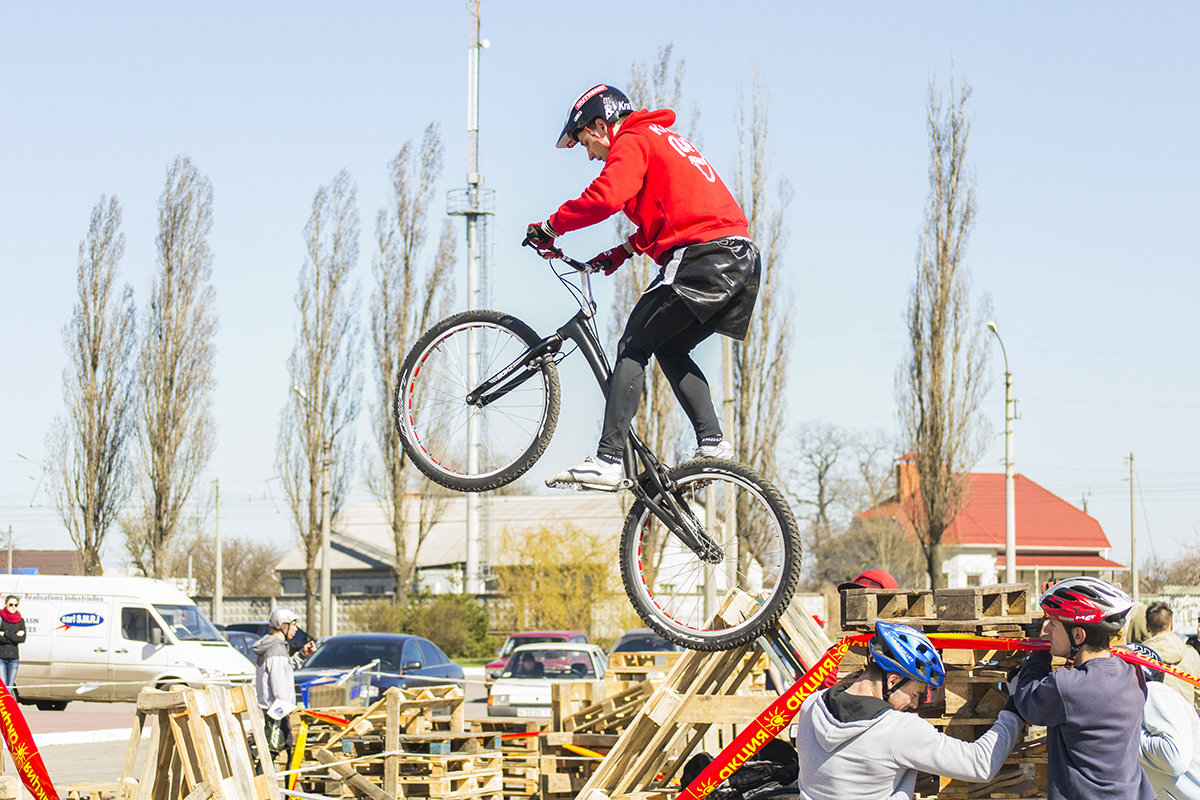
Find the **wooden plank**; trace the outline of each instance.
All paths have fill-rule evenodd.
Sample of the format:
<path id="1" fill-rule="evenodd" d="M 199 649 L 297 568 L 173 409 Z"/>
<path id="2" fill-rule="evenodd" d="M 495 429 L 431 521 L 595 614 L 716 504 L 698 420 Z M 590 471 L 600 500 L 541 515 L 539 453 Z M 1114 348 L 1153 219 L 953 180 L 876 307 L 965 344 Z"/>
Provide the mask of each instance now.
<path id="1" fill-rule="evenodd" d="M 169 748 L 169 733 L 164 733 L 165 722 L 161 719 L 167 712 L 159 712 L 155 715 L 151 735 L 141 776 L 138 785 L 136 800 L 155 800 L 152 796 L 159 766 L 163 759 L 163 751 Z"/>
<path id="2" fill-rule="evenodd" d="M 392 800 L 396 795 L 389 796 L 380 788 L 373 784 L 360 774 L 352 767 L 326 750 L 318 750 L 313 753 L 319 762 L 326 765 L 344 782 L 357 791 L 374 800 Z"/>
<path id="3" fill-rule="evenodd" d="M 214 711 L 214 716 L 221 739 L 220 745 L 232 778 L 240 797 L 255 798 L 255 780 L 243 729 L 239 721 L 233 715 L 233 705 L 229 693 L 224 687 L 210 686 L 204 691 L 210 696 Z"/>
<path id="4" fill-rule="evenodd" d="M 251 686 L 243 686 L 240 690 L 243 694 L 243 701 L 246 707 L 246 715 L 250 723 L 250 729 L 258 759 L 258 767 L 261 771 L 260 787 L 266 785 L 266 794 L 260 793 L 259 797 L 264 797 L 268 800 L 282 800 L 283 796 L 280 790 L 274 762 L 267 744 L 263 715 Z"/>
<path id="5" fill-rule="evenodd" d="M 212 786 L 206 782 L 201 782 L 194 790 L 187 794 L 184 800 L 209 800 L 214 796 Z"/>
<path id="6" fill-rule="evenodd" d="M 401 696 L 397 691 L 389 690 L 384 694 L 384 703 L 386 715 L 386 723 L 384 727 L 384 750 L 392 754 L 399 749 L 399 741 Z M 398 797 L 399 762 L 397 756 L 387 756 L 384 762 L 384 776 L 383 789 L 385 794 L 390 797 Z"/>

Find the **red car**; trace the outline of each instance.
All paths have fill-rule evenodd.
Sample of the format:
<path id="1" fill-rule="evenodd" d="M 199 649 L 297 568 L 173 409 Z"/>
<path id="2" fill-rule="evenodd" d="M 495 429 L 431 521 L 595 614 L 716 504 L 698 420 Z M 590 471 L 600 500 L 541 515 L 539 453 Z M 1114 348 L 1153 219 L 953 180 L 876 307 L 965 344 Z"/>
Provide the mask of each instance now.
<path id="1" fill-rule="evenodd" d="M 498 652 L 498 659 L 485 665 L 485 677 L 488 682 L 492 681 L 499 677 L 514 649 L 519 646 L 529 644 L 538 644 L 547 642 L 585 644 L 589 643 L 587 635 L 581 632 L 556 630 L 557 631 L 528 631 L 511 634 Z"/>

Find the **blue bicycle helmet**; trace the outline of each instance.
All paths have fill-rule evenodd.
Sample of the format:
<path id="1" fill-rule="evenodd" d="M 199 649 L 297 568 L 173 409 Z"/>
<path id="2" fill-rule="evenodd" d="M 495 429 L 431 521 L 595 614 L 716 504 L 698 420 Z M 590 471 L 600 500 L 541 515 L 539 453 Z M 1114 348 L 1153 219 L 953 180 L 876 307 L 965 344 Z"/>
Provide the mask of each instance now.
<path id="1" fill-rule="evenodd" d="M 1128 643 L 1120 646 L 1135 653 L 1140 656 L 1158 661 L 1162 660 L 1160 655 L 1153 649 L 1141 643 Z M 1164 675 L 1161 671 L 1138 664 L 1136 667 L 1142 671 L 1145 682 L 1158 681 L 1163 681 Z"/>
<path id="2" fill-rule="evenodd" d="M 875 634 L 870 641 L 869 650 L 875 662 L 886 673 L 896 673 L 913 680 L 938 688 L 942 686 L 945 676 L 945 669 L 938 653 L 927 637 L 919 630 L 902 624 L 879 621 L 875 623 Z"/>

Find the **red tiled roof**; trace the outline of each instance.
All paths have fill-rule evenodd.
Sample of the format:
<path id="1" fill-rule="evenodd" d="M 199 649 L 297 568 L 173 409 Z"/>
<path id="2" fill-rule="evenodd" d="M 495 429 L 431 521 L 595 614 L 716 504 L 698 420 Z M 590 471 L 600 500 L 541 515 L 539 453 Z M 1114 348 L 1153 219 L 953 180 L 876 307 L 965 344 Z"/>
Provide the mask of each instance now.
<path id="1" fill-rule="evenodd" d="M 1017 568 L 1030 569 L 1037 567 L 1044 569 L 1094 569 L 1127 571 L 1128 567 L 1115 561 L 1099 556 L 1084 554 L 1056 554 L 1050 555 L 1024 554 L 1018 553 L 1016 557 L 1016 564 Z M 1004 555 L 999 555 L 996 564 L 997 569 L 1005 567 L 1006 561 Z"/>
<path id="2" fill-rule="evenodd" d="M 1027 549 L 1041 549 L 1098 551 L 1112 546 L 1097 520 L 1024 476 L 1014 475 L 1016 547 Z M 1002 549 L 1005 541 L 1005 475 L 990 473 L 970 473 L 966 502 L 944 537 L 945 544 L 968 545 L 993 545 Z M 862 518 L 886 517 L 907 518 L 907 509 L 918 506 L 914 496 L 910 495 L 904 502 L 878 506 L 861 513 Z"/>

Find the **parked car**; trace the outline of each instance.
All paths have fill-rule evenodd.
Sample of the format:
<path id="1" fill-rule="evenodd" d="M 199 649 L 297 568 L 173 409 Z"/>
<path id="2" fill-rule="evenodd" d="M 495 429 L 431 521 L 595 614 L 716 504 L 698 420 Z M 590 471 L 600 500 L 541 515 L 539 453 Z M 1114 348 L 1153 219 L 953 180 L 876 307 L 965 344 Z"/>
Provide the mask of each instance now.
<path id="1" fill-rule="evenodd" d="M 678 652 L 684 650 L 680 646 L 667 640 L 649 628 L 629 629 L 621 634 L 614 645 L 611 652 Z"/>
<path id="2" fill-rule="evenodd" d="M 239 652 L 253 663 L 257 664 L 257 656 L 252 652 L 252 645 L 262 637 L 256 634 L 238 630 L 224 630 L 222 632 L 228 642 Z"/>
<path id="3" fill-rule="evenodd" d="M 271 631 L 268 621 L 256 622 L 236 623 L 225 625 L 225 632 L 239 631 L 253 634 L 256 640 L 266 635 Z M 296 632 L 289 641 L 289 648 L 293 653 L 303 648 L 306 643 L 314 639 L 301 628 L 297 627 Z"/>
<path id="4" fill-rule="evenodd" d="M 498 651 L 498 659 L 485 665 L 485 677 L 487 681 L 495 680 L 502 672 L 515 648 L 527 644 L 550 643 L 556 642 L 578 644 L 588 644 L 589 640 L 586 634 L 578 631 L 552 630 L 550 631 L 525 631 L 511 634 Z"/>
<path id="5" fill-rule="evenodd" d="M 602 690 L 607 658 L 602 648 L 591 644 L 543 643 L 522 645 L 513 651 L 499 676 L 491 686 L 487 702 L 489 716 L 527 717 L 550 717 L 551 687 L 557 681 L 592 681 Z"/>
<path id="6" fill-rule="evenodd" d="M 368 699 L 377 697 L 391 687 L 405 688 L 462 682 L 464 675 L 463 669 L 451 660 L 431 641 L 414 635 L 381 633 L 361 633 L 332 636 L 321 640 L 316 649 L 294 675 L 299 698 L 302 685 L 317 678 L 337 676 L 372 663 L 362 674 L 369 676 Z"/>

